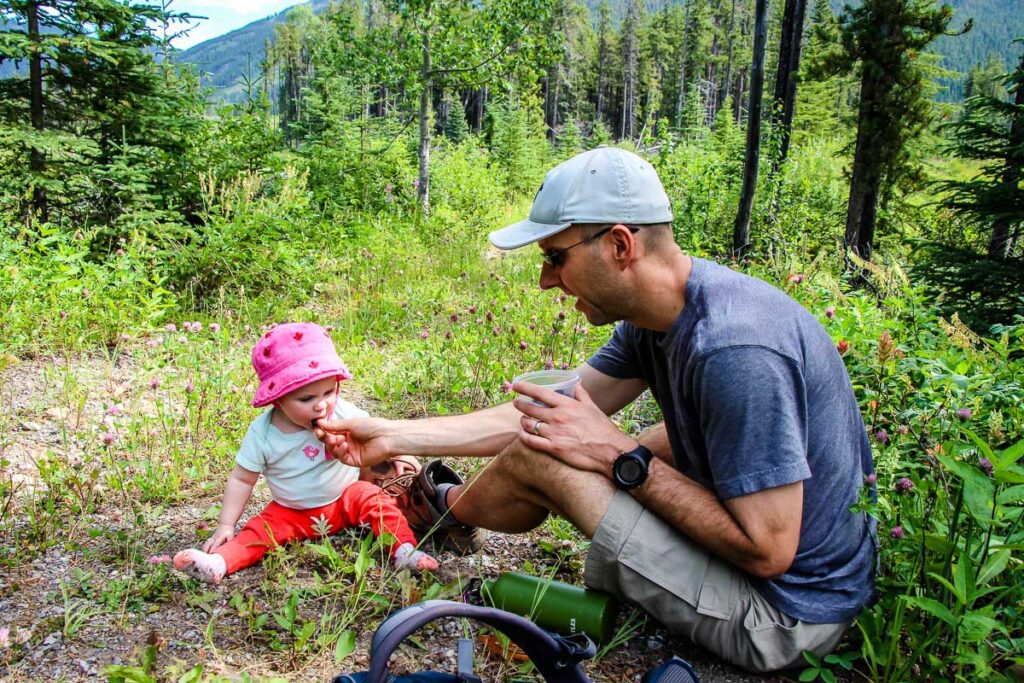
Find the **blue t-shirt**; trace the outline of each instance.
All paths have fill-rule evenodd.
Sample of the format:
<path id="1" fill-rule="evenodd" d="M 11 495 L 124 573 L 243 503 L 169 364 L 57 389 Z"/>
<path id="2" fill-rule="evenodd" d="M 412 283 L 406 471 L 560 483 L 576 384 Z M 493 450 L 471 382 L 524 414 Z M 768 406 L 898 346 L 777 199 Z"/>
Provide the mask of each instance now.
<path id="1" fill-rule="evenodd" d="M 877 524 L 866 515 L 849 510 L 858 500 L 865 476 L 873 471 L 870 445 L 846 368 L 829 335 L 810 313 L 782 292 L 764 282 L 705 260 L 694 258 L 683 311 L 666 334 L 620 323 L 609 342 L 587 362 L 611 378 L 644 378 L 662 410 L 677 469 L 724 500 L 803 480 L 803 512 L 799 544 L 793 563 L 783 576 L 769 581 L 751 576 L 751 583 L 769 603 L 789 616 L 811 623 L 836 623 L 852 619 L 874 594 L 873 575 Z"/>

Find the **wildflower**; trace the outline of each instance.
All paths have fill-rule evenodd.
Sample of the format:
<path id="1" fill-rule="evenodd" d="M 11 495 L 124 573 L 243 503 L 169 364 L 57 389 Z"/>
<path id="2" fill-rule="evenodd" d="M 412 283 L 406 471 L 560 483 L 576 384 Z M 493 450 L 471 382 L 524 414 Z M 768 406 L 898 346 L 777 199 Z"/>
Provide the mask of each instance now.
<path id="1" fill-rule="evenodd" d="M 973 414 L 971 408 L 961 408 L 956 411 L 956 415 L 961 421 L 965 421 L 970 420 Z"/>
<path id="2" fill-rule="evenodd" d="M 890 442 L 890 437 L 884 429 L 880 429 L 874 434 L 875 441 L 882 445 L 886 445 Z"/>
<path id="3" fill-rule="evenodd" d="M 205 521 L 202 521 L 198 523 L 197 522 L 196 529 L 200 531 L 206 530 L 210 527 L 209 526 Z"/>
<path id="4" fill-rule="evenodd" d="M 209 327 L 211 331 L 215 333 L 219 333 L 221 330 L 221 326 L 217 323 L 211 323 Z"/>
<path id="5" fill-rule="evenodd" d="M 391 183 L 388 183 L 385 187 L 384 189 L 385 193 L 390 195 L 393 191 L 393 187 Z"/>
<path id="6" fill-rule="evenodd" d="M 832 306 L 828 306 L 824 312 L 825 316 L 829 319 L 834 319 L 835 315 L 835 308 Z"/>
<path id="7" fill-rule="evenodd" d="M 192 323 L 189 321 L 184 321 L 181 326 L 184 332 L 191 332 L 191 327 Z"/>
<path id="8" fill-rule="evenodd" d="M 994 465 L 988 458 L 984 457 L 980 457 L 978 461 L 978 465 L 981 470 L 987 475 L 992 477 L 994 470 Z"/>
<path id="9" fill-rule="evenodd" d="M 149 383 L 149 388 L 153 390 L 156 390 L 160 385 L 160 380 L 157 378 L 153 378 Z"/>
<path id="10" fill-rule="evenodd" d="M 84 287 L 81 291 L 81 296 L 86 299 L 90 297 L 91 294 L 89 290 L 85 288 Z"/>
<path id="11" fill-rule="evenodd" d="M 180 343 L 187 343 L 188 340 L 186 336 L 182 335 L 180 335 L 176 340 Z"/>
<path id="12" fill-rule="evenodd" d="M 902 425 L 902 424 L 897 427 L 897 432 L 901 435 L 906 435 L 909 431 L 909 427 L 906 425 Z"/>
<path id="13" fill-rule="evenodd" d="M 500 336 L 502 330 L 500 326 L 495 325 L 492 329 L 492 332 L 494 336 Z"/>
<path id="14" fill-rule="evenodd" d="M 185 391 L 190 394 L 194 392 L 195 388 L 193 383 L 190 379 L 190 381 L 188 381 L 185 387 Z"/>
<path id="15" fill-rule="evenodd" d="M 806 276 L 802 273 L 790 273 L 787 278 L 787 282 L 795 284 L 799 284 L 803 282 Z"/>
<path id="16" fill-rule="evenodd" d="M 894 526 L 890 532 L 890 536 L 894 539 L 902 539 L 905 537 L 905 533 L 904 529 L 900 526 Z"/>
<path id="17" fill-rule="evenodd" d="M 61 310 L 59 314 L 62 320 L 67 319 L 69 313 L 65 310 Z"/>
<path id="18" fill-rule="evenodd" d="M 570 366 L 568 362 L 562 362 L 560 366 L 561 370 L 569 370 Z"/>
<path id="19" fill-rule="evenodd" d="M 429 337 L 429 331 L 425 328 L 424 327 L 419 334 L 419 338 L 424 339 L 428 339 Z"/>
<path id="20" fill-rule="evenodd" d="M 102 437 L 102 441 L 105 446 L 109 446 L 115 441 L 115 436 L 110 432 L 106 432 Z"/>
<path id="21" fill-rule="evenodd" d="M 519 348 L 524 351 L 528 349 L 528 345 L 526 341 L 520 341 L 519 344 Z"/>
<path id="22" fill-rule="evenodd" d="M 160 340 L 155 338 L 151 338 L 147 340 L 146 344 L 148 348 L 155 348 L 160 345 Z"/>
<path id="23" fill-rule="evenodd" d="M 6 649 L 10 647 L 10 631 L 9 627 L 0 628 L 0 648 Z"/>
<path id="24" fill-rule="evenodd" d="M 152 565 L 170 563 L 171 561 L 171 556 L 164 554 L 160 555 L 152 555 L 147 559 L 147 563 Z"/>
<path id="25" fill-rule="evenodd" d="M 457 313 L 452 313 L 449 317 L 449 319 L 451 323 L 455 323 L 457 322 L 459 318 Z"/>
<path id="26" fill-rule="evenodd" d="M 123 248 L 118 248 L 115 252 L 116 256 L 120 257 L 124 256 L 126 252 Z"/>
<path id="27" fill-rule="evenodd" d="M 504 394 L 509 394 L 513 392 L 512 386 L 513 388 L 513 382 L 505 380 L 502 385 L 502 390 Z"/>
<path id="28" fill-rule="evenodd" d="M 554 368 L 554 362 L 551 360 L 549 360 L 545 362 L 544 367 L 545 370 L 550 370 Z"/>
<path id="29" fill-rule="evenodd" d="M 488 321 L 493 321 L 494 316 L 491 310 L 487 310 L 485 316 Z"/>
<path id="30" fill-rule="evenodd" d="M 166 331 L 172 333 L 177 331 L 177 326 L 172 322 L 168 323 L 167 323 L 165 327 Z"/>
<path id="31" fill-rule="evenodd" d="M 903 494 L 909 493 L 915 488 L 914 483 L 910 479 L 906 477 L 901 477 L 896 483 L 894 487 L 897 492 Z"/>
<path id="32" fill-rule="evenodd" d="M 108 415 L 115 416 L 121 413 L 121 409 L 119 405 L 115 404 L 111 404 L 106 411 Z"/>
<path id="33" fill-rule="evenodd" d="M 451 330 L 447 330 L 445 333 L 444 338 L 447 339 L 451 339 L 453 335 Z"/>
<path id="34" fill-rule="evenodd" d="M 559 297 L 559 302 L 564 303 L 567 301 L 568 297 L 565 293 L 562 293 Z"/>
<path id="35" fill-rule="evenodd" d="M 876 485 L 877 481 L 877 474 L 873 472 L 864 477 L 865 483 L 870 486 Z"/>
<path id="36" fill-rule="evenodd" d="M 566 317 L 564 310 L 560 310 L 557 315 L 557 319 L 560 320 L 564 320 Z"/>
<path id="37" fill-rule="evenodd" d="M 202 323 L 201 323 L 197 321 L 193 321 L 191 331 L 197 333 L 202 331 L 203 327 Z"/>
<path id="38" fill-rule="evenodd" d="M 848 340 L 842 339 L 837 344 L 837 349 L 840 355 L 845 355 L 848 351 L 850 346 Z"/>
<path id="39" fill-rule="evenodd" d="M 467 310 L 469 314 L 475 314 L 477 311 L 477 306 L 475 305 L 471 305 Z"/>
<path id="40" fill-rule="evenodd" d="M 877 347 L 877 356 L 880 362 L 884 362 L 892 358 L 895 354 L 896 347 L 891 335 L 888 331 L 884 331 L 879 340 Z"/>

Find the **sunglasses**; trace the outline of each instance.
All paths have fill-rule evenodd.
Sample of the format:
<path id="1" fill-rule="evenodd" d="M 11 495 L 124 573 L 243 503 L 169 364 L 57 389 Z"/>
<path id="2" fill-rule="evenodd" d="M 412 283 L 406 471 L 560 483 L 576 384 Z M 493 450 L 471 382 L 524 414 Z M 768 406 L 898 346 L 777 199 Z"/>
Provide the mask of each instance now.
<path id="1" fill-rule="evenodd" d="M 578 242 L 561 249 L 555 250 L 545 250 L 542 254 L 543 261 L 549 266 L 553 268 L 558 268 L 564 263 L 567 252 L 575 247 L 588 242 L 593 242 L 608 232 L 616 226 L 610 225 L 583 239 Z M 636 233 L 640 227 L 632 226 L 625 226 L 632 233 Z"/>

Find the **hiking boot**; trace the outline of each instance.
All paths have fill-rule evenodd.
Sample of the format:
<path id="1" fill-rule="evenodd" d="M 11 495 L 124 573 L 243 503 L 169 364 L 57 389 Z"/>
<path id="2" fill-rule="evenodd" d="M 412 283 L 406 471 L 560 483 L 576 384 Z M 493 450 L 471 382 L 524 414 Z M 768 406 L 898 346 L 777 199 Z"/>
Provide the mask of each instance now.
<path id="1" fill-rule="evenodd" d="M 437 499 L 438 487 L 443 484 L 463 485 L 464 481 L 454 470 L 443 464 L 441 460 L 434 460 L 422 468 L 409 490 L 408 507 L 402 508 L 412 528 L 421 539 L 431 539 L 436 548 L 450 550 L 463 556 L 477 552 L 483 545 L 486 539 L 486 531 L 477 527 L 461 524 L 448 512 L 443 512 L 438 508 Z"/>
<path id="2" fill-rule="evenodd" d="M 387 494 L 394 498 L 398 508 L 404 512 L 411 508 L 411 491 L 422 468 L 421 463 L 414 457 L 407 454 L 390 458 L 386 461 L 373 466 L 360 469 L 359 480 L 370 482 L 384 490 Z"/>

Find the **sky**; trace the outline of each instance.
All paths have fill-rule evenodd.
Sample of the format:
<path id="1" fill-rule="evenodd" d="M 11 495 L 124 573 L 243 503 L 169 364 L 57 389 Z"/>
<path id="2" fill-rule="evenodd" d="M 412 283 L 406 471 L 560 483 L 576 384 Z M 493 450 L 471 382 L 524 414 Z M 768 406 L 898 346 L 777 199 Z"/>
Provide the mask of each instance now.
<path id="1" fill-rule="evenodd" d="M 280 11 L 292 5 L 299 4 L 303 0 L 173 0 L 170 9 L 173 11 L 208 17 L 208 19 L 197 20 L 187 36 L 178 38 L 172 42 L 178 49 L 184 49 L 209 39 L 223 34 Z"/>

